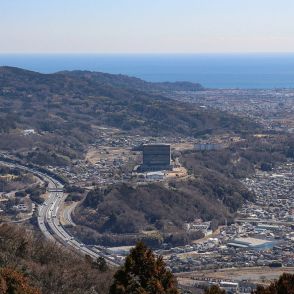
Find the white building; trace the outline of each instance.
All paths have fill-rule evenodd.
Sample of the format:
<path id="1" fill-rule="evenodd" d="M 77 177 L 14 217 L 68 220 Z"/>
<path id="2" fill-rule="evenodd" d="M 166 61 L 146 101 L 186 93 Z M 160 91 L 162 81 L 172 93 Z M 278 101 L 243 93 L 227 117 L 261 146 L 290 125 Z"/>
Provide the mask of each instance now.
<path id="1" fill-rule="evenodd" d="M 24 131 L 23 129 L 23 133 L 26 137 L 28 135 L 35 134 L 36 133 L 34 129 L 25 129 Z"/>

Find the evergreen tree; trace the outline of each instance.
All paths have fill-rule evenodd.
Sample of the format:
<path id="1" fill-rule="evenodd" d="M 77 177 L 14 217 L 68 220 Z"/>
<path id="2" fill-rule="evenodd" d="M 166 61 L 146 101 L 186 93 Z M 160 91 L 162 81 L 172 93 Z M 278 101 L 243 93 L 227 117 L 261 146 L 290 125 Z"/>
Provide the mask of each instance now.
<path id="1" fill-rule="evenodd" d="M 108 270 L 108 267 L 106 261 L 103 257 L 98 257 L 96 261 L 97 268 L 102 272 L 104 272 Z"/>
<path id="2" fill-rule="evenodd" d="M 178 294 L 177 285 L 176 280 L 170 271 L 166 269 L 165 264 L 161 256 L 157 258 L 151 250 L 145 246 L 143 242 L 139 242 L 131 251 L 127 257 L 124 266 L 115 273 L 113 283 L 110 289 L 110 294 L 161 294 Z"/>

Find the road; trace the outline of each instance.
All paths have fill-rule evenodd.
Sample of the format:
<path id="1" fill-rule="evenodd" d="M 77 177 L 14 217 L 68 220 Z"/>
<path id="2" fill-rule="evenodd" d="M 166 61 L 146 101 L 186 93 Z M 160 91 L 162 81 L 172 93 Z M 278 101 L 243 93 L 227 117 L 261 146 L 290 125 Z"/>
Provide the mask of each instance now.
<path id="1" fill-rule="evenodd" d="M 281 225 L 290 226 L 294 225 L 294 222 L 292 221 L 285 221 L 273 220 L 259 219 L 255 219 L 245 218 L 243 219 L 235 219 L 235 222 L 238 223 L 258 223 L 274 225 Z"/>
<path id="2" fill-rule="evenodd" d="M 49 240 L 56 242 L 56 241 L 63 245 L 76 251 L 84 255 L 88 255 L 95 259 L 99 257 L 103 257 L 110 266 L 119 266 L 120 264 L 116 257 L 107 255 L 100 251 L 92 250 L 90 246 L 87 246 L 77 240 L 71 235 L 66 231 L 60 223 L 60 210 L 66 197 L 63 192 L 63 185 L 58 181 L 54 179 L 48 175 L 33 169 L 21 165 L 3 162 L 0 163 L 14 167 L 24 170 L 28 171 L 38 176 L 48 183 L 48 191 L 49 197 L 43 204 L 38 206 L 38 214 L 37 218 L 39 227 L 44 236 Z"/>
<path id="3" fill-rule="evenodd" d="M 73 210 L 74 210 L 77 205 L 77 202 L 74 203 L 69 206 L 65 206 L 63 209 L 63 218 L 64 222 L 72 226 L 76 226 L 76 225 L 72 219 L 71 215 Z"/>

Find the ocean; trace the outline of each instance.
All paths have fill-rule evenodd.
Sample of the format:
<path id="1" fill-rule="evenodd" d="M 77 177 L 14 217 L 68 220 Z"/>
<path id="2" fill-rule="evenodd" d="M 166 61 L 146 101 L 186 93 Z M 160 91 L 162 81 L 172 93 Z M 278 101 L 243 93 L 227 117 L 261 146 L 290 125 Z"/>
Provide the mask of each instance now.
<path id="1" fill-rule="evenodd" d="M 211 88 L 269 89 L 278 88 L 294 88 L 294 53 L 292 54 L 190 54 L 185 55 L 177 54 L 123 54 L 29 54 L 0 54 L 0 65 L 14 66 L 44 73 L 51 73 L 64 70 L 85 70 L 98 71 L 116 74 L 123 74 L 140 78 L 150 82 L 175 81 L 188 81 L 201 83 L 204 87 Z"/>

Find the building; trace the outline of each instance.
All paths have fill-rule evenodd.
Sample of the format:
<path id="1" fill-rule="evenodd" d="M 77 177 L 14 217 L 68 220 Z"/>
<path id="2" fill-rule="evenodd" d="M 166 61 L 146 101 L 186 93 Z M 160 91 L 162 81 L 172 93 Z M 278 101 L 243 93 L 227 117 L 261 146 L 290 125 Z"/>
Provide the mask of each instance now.
<path id="1" fill-rule="evenodd" d="M 275 244 L 275 242 L 270 240 L 266 240 L 248 237 L 249 238 L 237 238 L 233 240 L 229 243 L 227 245 L 231 247 L 239 248 L 243 248 L 259 250 L 263 250 L 272 249 Z"/>
<path id="2" fill-rule="evenodd" d="M 28 135 L 35 134 L 36 133 L 34 129 L 25 129 L 24 131 L 23 129 L 23 133 L 26 137 Z"/>
<path id="3" fill-rule="evenodd" d="M 160 171 L 155 171 L 151 172 L 147 172 L 146 175 L 146 179 L 150 181 L 159 181 L 163 180 L 165 176 L 164 172 Z"/>
<path id="4" fill-rule="evenodd" d="M 217 143 L 198 143 L 197 145 L 196 143 L 194 147 L 196 151 L 206 151 L 219 150 L 224 148 L 223 144 Z"/>
<path id="5" fill-rule="evenodd" d="M 17 204 L 19 205 L 14 205 L 13 208 L 14 210 L 22 212 L 25 212 L 29 210 L 28 206 L 24 204 Z"/>
<path id="6" fill-rule="evenodd" d="M 219 287 L 220 285 L 220 288 L 225 290 L 227 294 L 228 293 L 239 293 L 239 284 L 235 282 L 221 281 Z"/>
<path id="7" fill-rule="evenodd" d="M 166 170 L 170 170 L 172 169 L 171 160 L 171 146 L 168 144 L 145 144 L 142 146 L 143 156 L 143 163 L 139 168 L 140 171 L 153 171 Z"/>
<path id="8" fill-rule="evenodd" d="M 280 230 L 280 226 L 277 225 L 265 224 L 260 223 L 258 224 L 256 229 L 265 230 L 275 231 L 279 231 Z"/>

